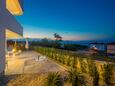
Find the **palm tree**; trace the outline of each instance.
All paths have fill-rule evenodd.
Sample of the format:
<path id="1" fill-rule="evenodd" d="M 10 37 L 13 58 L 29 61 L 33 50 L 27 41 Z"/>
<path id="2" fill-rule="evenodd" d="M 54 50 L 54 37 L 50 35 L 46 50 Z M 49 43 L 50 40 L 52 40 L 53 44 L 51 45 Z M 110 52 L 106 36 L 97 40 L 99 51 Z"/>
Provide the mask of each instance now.
<path id="1" fill-rule="evenodd" d="M 71 82 L 72 86 L 83 86 L 87 83 L 86 82 L 84 79 L 83 75 L 82 75 L 76 71 L 76 70 L 72 68 L 73 69 L 71 69 L 67 72 L 69 73 L 68 77 L 68 81 Z"/>
<path id="2" fill-rule="evenodd" d="M 55 33 L 54 32 L 54 36 L 55 40 L 62 40 L 62 38 L 59 34 Z"/>
<path id="3" fill-rule="evenodd" d="M 55 40 L 53 44 L 53 47 L 58 48 L 62 47 L 61 46 L 62 37 L 60 35 L 56 33 L 54 33 L 54 36 Z"/>
<path id="4" fill-rule="evenodd" d="M 47 76 L 46 84 L 44 85 L 49 86 L 62 86 L 62 81 L 61 80 L 60 75 L 57 71 L 56 73 L 49 73 L 48 78 Z"/>

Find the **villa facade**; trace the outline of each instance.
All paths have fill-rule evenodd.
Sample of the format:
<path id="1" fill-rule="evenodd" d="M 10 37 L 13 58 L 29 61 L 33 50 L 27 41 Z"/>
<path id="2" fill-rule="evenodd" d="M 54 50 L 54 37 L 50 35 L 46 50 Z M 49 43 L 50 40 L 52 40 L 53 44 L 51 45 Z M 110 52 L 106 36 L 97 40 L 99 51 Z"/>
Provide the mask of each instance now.
<path id="1" fill-rule="evenodd" d="M 107 46 L 107 52 L 108 56 L 112 56 L 115 57 L 115 42 L 111 42 L 113 43 L 108 43 Z"/>
<path id="2" fill-rule="evenodd" d="M 23 28 L 19 22 L 15 19 L 15 16 L 18 16 L 23 14 L 22 4 L 22 0 L 0 0 L 0 74 L 3 74 L 4 73 L 5 65 L 5 50 L 7 46 L 6 43 L 6 39 L 9 38 L 15 38 L 22 37 L 23 35 Z"/>

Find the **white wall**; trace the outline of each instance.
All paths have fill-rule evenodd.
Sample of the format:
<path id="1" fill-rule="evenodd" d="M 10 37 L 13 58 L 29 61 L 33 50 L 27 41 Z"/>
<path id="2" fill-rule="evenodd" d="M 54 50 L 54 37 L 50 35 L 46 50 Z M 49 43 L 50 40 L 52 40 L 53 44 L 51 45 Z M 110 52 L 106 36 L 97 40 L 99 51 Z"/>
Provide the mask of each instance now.
<path id="1" fill-rule="evenodd" d="M 5 28 L 6 28 L 21 35 L 23 34 L 23 30 L 22 26 L 18 23 L 13 15 L 12 16 L 8 10 L 6 10 L 5 1 L 6 0 L 0 0 L 0 73 L 4 71 L 5 65 Z"/>
<path id="2" fill-rule="evenodd" d="M 8 12 L 8 10 L 2 10 L 0 7 L 0 25 L 4 26 L 3 27 L 8 29 L 21 35 L 23 34 L 23 29 L 21 25 L 16 21 L 15 17 Z"/>
<path id="3" fill-rule="evenodd" d="M 115 54 L 115 45 L 107 45 L 107 53 Z"/>

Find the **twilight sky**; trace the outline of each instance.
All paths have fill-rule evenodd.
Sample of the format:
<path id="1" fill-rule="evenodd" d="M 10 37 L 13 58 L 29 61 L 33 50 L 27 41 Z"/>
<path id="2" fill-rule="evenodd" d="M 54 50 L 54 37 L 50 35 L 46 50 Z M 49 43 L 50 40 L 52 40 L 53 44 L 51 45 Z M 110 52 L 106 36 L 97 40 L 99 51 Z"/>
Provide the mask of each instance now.
<path id="1" fill-rule="evenodd" d="M 58 33 L 64 38 L 62 39 L 71 40 L 89 40 L 110 38 L 115 39 L 115 0 L 24 0 L 24 5 L 23 10 L 24 8 L 24 14 L 21 16 L 16 17 L 20 23 L 21 23 L 24 28 L 24 35 L 25 37 L 38 38 L 45 38 L 43 37 L 51 38 L 53 37 L 53 33 Z"/>

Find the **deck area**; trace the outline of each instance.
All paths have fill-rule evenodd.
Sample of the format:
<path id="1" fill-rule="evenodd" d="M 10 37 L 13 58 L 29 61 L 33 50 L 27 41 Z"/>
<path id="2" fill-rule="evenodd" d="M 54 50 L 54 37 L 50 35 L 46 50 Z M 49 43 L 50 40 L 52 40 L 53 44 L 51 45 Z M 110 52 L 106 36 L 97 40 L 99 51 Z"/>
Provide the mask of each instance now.
<path id="1" fill-rule="evenodd" d="M 21 74 L 35 73 L 42 74 L 49 72 L 63 72 L 61 73 L 65 72 L 65 68 L 55 62 L 54 62 L 46 57 L 41 55 L 38 53 L 34 51 L 25 51 L 21 53 L 21 54 L 14 57 L 10 57 L 6 59 L 7 61 L 5 72 L 5 75 Z M 39 58 L 37 57 L 40 56 Z"/>

